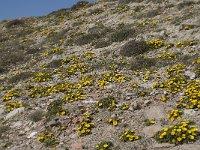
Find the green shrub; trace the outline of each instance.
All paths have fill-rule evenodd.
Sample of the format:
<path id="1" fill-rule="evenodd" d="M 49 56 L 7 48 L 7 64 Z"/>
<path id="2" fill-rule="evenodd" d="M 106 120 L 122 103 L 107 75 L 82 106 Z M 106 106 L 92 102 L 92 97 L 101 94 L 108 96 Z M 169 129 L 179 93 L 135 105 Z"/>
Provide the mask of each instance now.
<path id="1" fill-rule="evenodd" d="M 186 7 L 188 7 L 192 5 L 196 4 L 195 1 L 187 1 L 189 0 L 185 1 L 185 0 L 184 1 L 178 4 L 177 7 L 179 10 L 184 9 Z"/>
<path id="2" fill-rule="evenodd" d="M 79 1 L 79 2 L 72 6 L 71 9 L 72 10 L 77 10 L 82 8 L 89 4 L 89 2 L 87 1 Z"/>
<path id="3" fill-rule="evenodd" d="M 101 48 L 106 47 L 110 45 L 111 45 L 111 41 L 105 39 L 102 39 L 95 41 L 91 44 L 96 48 Z"/>
<path id="4" fill-rule="evenodd" d="M 1 137 L 3 133 L 8 132 L 8 130 L 11 128 L 9 126 L 5 125 L 0 125 L 0 137 Z"/>
<path id="5" fill-rule="evenodd" d="M 5 68 L 0 66 L 0 74 L 5 72 L 7 70 Z"/>
<path id="6" fill-rule="evenodd" d="M 58 43 L 60 40 L 65 39 L 67 34 L 70 29 L 68 28 L 63 30 L 62 30 L 59 32 L 55 32 L 51 34 L 48 35 L 46 41 L 47 39 L 46 44 L 48 41 L 54 43 Z"/>
<path id="7" fill-rule="evenodd" d="M 135 30 L 130 28 L 126 28 L 124 25 L 120 30 L 120 26 L 118 30 L 118 27 L 115 32 L 113 32 L 110 36 L 110 41 L 115 42 L 120 42 L 126 40 L 131 37 L 134 37 L 136 35 L 136 31 Z"/>
<path id="8" fill-rule="evenodd" d="M 156 58 L 146 58 L 143 56 L 139 56 L 135 57 L 135 58 L 131 63 L 131 68 L 132 70 L 136 70 L 145 68 L 149 68 L 156 65 Z"/>
<path id="9" fill-rule="evenodd" d="M 97 15 L 103 12 L 104 10 L 100 8 L 96 8 L 98 9 L 90 10 L 89 10 L 91 15 Z"/>
<path id="10" fill-rule="evenodd" d="M 53 117 L 61 115 L 66 115 L 68 112 L 68 110 L 64 109 L 63 106 L 62 106 L 64 102 L 63 101 L 59 99 L 60 100 L 56 100 L 50 103 L 47 109 L 48 110 L 46 116 L 49 120 L 50 119 Z"/>
<path id="11" fill-rule="evenodd" d="M 160 10 L 159 9 L 157 10 L 151 10 L 145 14 L 144 13 L 144 17 L 148 18 L 152 18 L 160 14 Z"/>
<path id="12" fill-rule="evenodd" d="M 69 16 L 69 15 L 71 12 L 70 8 L 66 8 L 64 9 L 60 9 L 56 11 L 54 11 L 48 14 L 48 16 L 52 16 L 50 15 L 55 16 L 55 18 L 62 16 Z"/>
<path id="13" fill-rule="evenodd" d="M 8 79 L 8 83 L 10 84 L 10 83 L 14 84 L 12 83 L 18 83 L 20 81 L 30 78 L 32 76 L 32 72 L 23 72 L 18 74 L 17 74 Z"/>
<path id="14" fill-rule="evenodd" d="M 98 34 L 93 34 L 88 33 L 84 34 L 78 37 L 75 42 L 77 45 L 83 45 L 88 44 L 95 40 L 95 39 L 99 39 L 100 37 L 100 35 Z"/>
<path id="15" fill-rule="evenodd" d="M 56 59 L 58 60 L 54 60 L 47 64 L 47 67 L 52 68 L 57 68 L 61 66 L 62 64 L 62 59 Z"/>
<path id="16" fill-rule="evenodd" d="M 17 26 L 23 25 L 26 23 L 24 21 L 19 19 L 14 19 L 16 20 L 12 20 L 8 22 L 5 26 L 7 28 L 9 28 Z"/>
<path id="17" fill-rule="evenodd" d="M 34 122 L 38 122 L 38 121 L 42 120 L 42 119 L 45 115 L 43 111 L 41 110 L 35 110 L 34 112 L 29 115 L 29 119 Z"/>
<path id="18" fill-rule="evenodd" d="M 36 48 L 27 48 L 26 50 L 26 54 L 33 54 L 38 53 L 40 49 L 35 47 Z"/>
<path id="19" fill-rule="evenodd" d="M 121 5 L 128 4 L 132 2 L 136 2 L 139 3 L 145 0 L 118 0 L 118 4 Z"/>
<path id="20" fill-rule="evenodd" d="M 150 50 L 150 48 L 146 43 L 145 41 L 137 41 L 133 40 L 131 41 L 130 41 L 123 45 L 120 50 L 120 54 L 123 56 L 131 57 L 132 56 L 136 56 L 142 54 L 143 54 L 148 51 Z"/>

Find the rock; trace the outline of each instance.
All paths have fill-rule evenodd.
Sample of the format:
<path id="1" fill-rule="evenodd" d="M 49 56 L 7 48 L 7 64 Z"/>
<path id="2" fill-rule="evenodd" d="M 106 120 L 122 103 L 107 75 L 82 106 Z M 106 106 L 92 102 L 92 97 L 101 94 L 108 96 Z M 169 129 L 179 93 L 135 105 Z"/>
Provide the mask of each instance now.
<path id="1" fill-rule="evenodd" d="M 0 120 L 3 119 L 3 114 L 5 109 L 4 106 L 0 106 Z"/>
<path id="2" fill-rule="evenodd" d="M 151 102 L 150 100 L 145 100 L 144 102 L 144 106 L 147 106 L 152 103 Z"/>
<path id="3" fill-rule="evenodd" d="M 77 134 L 73 133 L 68 136 L 72 139 L 74 139 L 78 137 Z"/>
<path id="4" fill-rule="evenodd" d="M 173 150 L 200 150 L 200 145 L 190 144 L 185 145 L 187 144 L 179 146 L 177 146 L 170 149 Z"/>
<path id="5" fill-rule="evenodd" d="M 145 115 L 147 119 L 151 120 L 156 119 L 157 120 L 164 119 L 166 116 L 166 114 L 163 106 L 152 106 L 150 107 L 148 108 L 150 109 L 145 110 Z"/>
<path id="6" fill-rule="evenodd" d="M 31 138 L 35 136 L 37 134 L 36 130 L 35 132 L 33 132 L 28 136 L 27 137 L 27 138 Z"/>
<path id="7" fill-rule="evenodd" d="M 133 102 L 132 102 L 130 106 L 130 110 L 134 111 L 135 110 L 139 109 L 140 108 L 137 102 L 135 101 Z"/>
<path id="8" fill-rule="evenodd" d="M 14 117 L 15 116 L 23 112 L 24 112 L 25 108 L 23 107 L 19 107 L 21 108 L 18 108 L 10 112 L 6 115 L 5 120 L 7 120 Z"/>
<path id="9" fill-rule="evenodd" d="M 156 133 L 157 132 L 161 130 L 162 128 L 162 126 L 158 124 L 159 125 L 154 125 L 148 126 L 143 129 L 143 133 L 148 137 L 149 137 L 149 138 L 154 136 Z"/>
<path id="10" fill-rule="evenodd" d="M 81 102 L 88 104 L 86 103 L 97 103 L 97 101 L 91 98 L 88 98 L 88 99 Z"/>
<path id="11" fill-rule="evenodd" d="M 11 124 L 11 128 L 14 128 L 22 126 L 22 122 L 20 121 L 15 122 L 12 126 Z"/>
<path id="12" fill-rule="evenodd" d="M 115 88 L 115 85 L 113 84 L 108 84 L 108 85 L 104 87 L 107 89 L 111 89 Z"/>
<path id="13" fill-rule="evenodd" d="M 158 149 L 159 150 L 163 148 L 169 148 L 175 146 L 174 144 L 164 143 L 158 143 L 153 146 L 155 148 L 153 149 Z"/>
<path id="14" fill-rule="evenodd" d="M 192 80 L 196 78 L 196 77 L 195 73 L 194 73 L 190 71 L 186 71 L 185 74 L 187 76 Z"/>
<path id="15" fill-rule="evenodd" d="M 184 111 L 184 116 L 191 116 L 195 115 L 196 111 L 195 113 L 195 110 L 191 109 L 184 109 L 183 113 Z"/>
<path id="16" fill-rule="evenodd" d="M 83 150 L 83 143 L 81 142 L 78 142 L 71 144 L 71 148 L 73 148 L 70 150 Z"/>

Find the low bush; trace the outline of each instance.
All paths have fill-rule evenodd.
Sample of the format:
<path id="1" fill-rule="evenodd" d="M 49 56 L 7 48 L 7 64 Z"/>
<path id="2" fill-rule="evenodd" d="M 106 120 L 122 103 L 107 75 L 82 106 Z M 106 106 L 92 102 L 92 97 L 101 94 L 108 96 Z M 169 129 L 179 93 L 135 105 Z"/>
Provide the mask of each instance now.
<path id="1" fill-rule="evenodd" d="M 149 68 L 156 65 L 156 58 L 146 58 L 143 56 L 137 56 L 139 57 L 135 57 L 133 61 L 131 63 L 131 68 L 132 70 L 136 70 L 145 68 Z"/>
<path id="2" fill-rule="evenodd" d="M 11 84 L 15 83 L 19 83 L 17 82 L 30 78 L 32 76 L 32 72 L 24 72 L 17 74 L 8 79 L 8 83 L 13 83 Z"/>
<path id="3" fill-rule="evenodd" d="M 62 59 L 56 59 L 58 60 L 54 60 L 47 64 L 47 67 L 52 68 L 57 68 L 61 66 L 62 64 Z"/>
<path id="4" fill-rule="evenodd" d="M 71 8 L 71 10 L 77 10 L 82 8 L 89 4 L 91 2 L 85 1 L 79 1 L 78 3 L 74 4 Z"/>
<path id="5" fill-rule="evenodd" d="M 34 122 L 38 122 L 38 121 L 42 120 L 42 119 L 45 115 L 43 111 L 41 110 L 35 110 L 34 112 L 29 115 L 29 119 Z"/>
<path id="6" fill-rule="evenodd" d="M 120 42 L 126 40 L 131 37 L 134 37 L 136 35 L 136 31 L 134 29 L 128 28 L 124 26 L 125 27 L 120 28 L 120 26 L 118 30 L 118 27 L 115 32 L 113 32 L 110 36 L 110 41 L 113 42 Z"/>
<path id="7" fill-rule="evenodd" d="M 91 44 L 96 48 L 101 48 L 106 47 L 110 45 L 111 45 L 112 42 L 108 40 L 104 39 L 100 39 L 100 40 L 95 41 Z"/>
<path id="8" fill-rule="evenodd" d="M 26 23 L 24 21 L 19 19 L 14 19 L 16 20 L 12 20 L 7 23 L 5 27 L 8 28 L 14 27 L 15 26 L 24 25 Z"/>
<path id="9" fill-rule="evenodd" d="M 148 51 L 150 50 L 150 48 L 145 41 L 137 41 L 134 40 L 130 41 L 123 45 L 120 50 L 120 54 L 123 56 L 129 57 L 133 56 L 137 56 L 138 55 L 143 54 Z"/>

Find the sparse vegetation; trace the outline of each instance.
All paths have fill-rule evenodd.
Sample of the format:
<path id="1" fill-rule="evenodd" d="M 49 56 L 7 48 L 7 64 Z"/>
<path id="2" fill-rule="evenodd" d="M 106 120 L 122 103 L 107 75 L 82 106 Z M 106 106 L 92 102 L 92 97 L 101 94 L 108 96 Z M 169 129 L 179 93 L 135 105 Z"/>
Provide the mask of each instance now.
<path id="1" fill-rule="evenodd" d="M 123 56 L 131 57 L 132 56 L 136 56 L 141 54 L 145 54 L 144 53 L 149 51 L 150 49 L 149 45 L 145 43 L 147 42 L 143 41 L 137 41 L 133 40 L 131 41 L 130 41 L 123 45 L 120 50 L 120 54 Z"/>
<path id="2" fill-rule="evenodd" d="M 199 2 L 193 1 L 139 0 L 100 0 L 94 3 L 86 1 L 80 1 L 71 7 L 52 12 L 46 16 L 0 21 L 0 95 L 1 99 L 0 108 L 0 149 L 84 149 L 109 150 L 155 149 L 154 144 L 163 143 L 182 144 L 179 149 L 188 149 L 186 143 L 197 149 L 192 142 L 200 142 L 198 128 L 200 124 L 197 117 L 200 106 L 200 89 L 199 30 L 199 21 L 196 17 L 199 13 Z M 157 128 L 164 128 L 158 132 Z M 155 138 L 153 142 L 150 136 Z M 35 137 L 39 137 L 37 143 Z"/>
<path id="3" fill-rule="evenodd" d="M 44 111 L 43 111 L 39 109 L 37 110 L 36 110 L 29 115 L 29 119 L 34 122 L 39 122 L 37 121 L 43 120 L 41 119 L 45 116 Z"/>
<path id="4" fill-rule="evenodd" d="M 25 24 L 25 22 L 24 21 L 19 19 L 17 19 L 9 21 L 6 25 L 6 28 L 11 28 L 17 26 L 21 26 Z"/>

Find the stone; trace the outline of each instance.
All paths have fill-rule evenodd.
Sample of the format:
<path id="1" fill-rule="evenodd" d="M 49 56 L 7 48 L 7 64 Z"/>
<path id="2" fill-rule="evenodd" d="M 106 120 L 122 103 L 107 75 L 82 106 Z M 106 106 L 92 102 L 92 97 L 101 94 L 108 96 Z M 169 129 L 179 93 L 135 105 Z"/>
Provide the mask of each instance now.
<path id="1" fill-rule="evenodd" d="M 152 103 L 151 102 L 150 100 L 145 100 L 144 103 L 145 106 L 147 106 Z"/>
<path id="2" fill-rule="evenodd" d="M 195 73 L 190 71 L 186 71 L 185 74 L 187 76 L 192 80 L 196 78 L 196 77 Z"/>
<path id="3" fill-rule="evenodd" d="M 139 109 L 139 106 L 135 100 L 134 102 L 132 102 L 130 106 L 130 110 L 133 111 Z"/>
<path id="4" fill-rule="evenodd" d="M 171 150 L 200 150 L 200 145 L 190 144 L 185 144 L 183 145 L 182 145 L 171 148 Z"/>
<path id="5" fill-rule="evenodd" d="M 11 124 L 11 128 L 16 128 L 22 126 L 22 122 L 20 121 L 15 122 L 12 126 Z"/>
<path id="6" fill-rule="evenodd" d="M 5 109 L 4 110 L 4 106 L 0 105 L 0 117 L 2 115 Z"/>
<path id="7" fill-rule="evenodd" d="M 68 136 L 72 139 L 74 139 L 78 137 L 77 134 L 73 133 Z"/>
<path id="8" fill-rule="evenodd" d="M 73 148 L 70 150 L 83 150 L 83 143 L 81 142 L 78 142 L 71 144 L 71 148 Z"/>
<path id="9" fill-rule="evenodd" d="M 31 138 L 35 136 L 37 133 L 35 130 L 34 132 L 33 132 L 28 136 L 27 137 L 27 138 Z"/>
<path id="10" fill-rule="evenodd" d="M 184 113 L 183 112 L 184 116 L 194 116 L 196 112 L 195 110 L 191 109 L 186 109 L 183 111 Z"/>
<path id="11" fill-rule="evenodd" d="M 162 129 L 162 126 L 158 124 L 159 125 L 154 125 L 148 126 L 143 129 L 143 133 L 148 137 L 149 137 L 149 138 L 154 136 L 156 133 Z"/>
<path id="12" fill-rule="evenodd" d="M 145 111 L 145 115 L 147 119 L 152 120 L 154 119 L 159 120 L 164 119 L 166 116 L 165 110 L 163 106 L 150 106 L 148 110 L 147 108 Z"/>
<path id="13" fill-rule="evenodd" d="M 15 116 L 23 112 L 24 112 L 25 108 L 23 107 L 19 107 L 21 108 L 18 108 L 10 112 L 5 116 L 5 120 L 7 120 L 14 117 Z"/>
<path id="14" fill-rule="evenodd" d="M 153 148 L 159 150 L 163 148 L 169 148 L 175 146 L 174 144 L 164 143 L 157 143 L 156 145 L 155 143 L 153 147 L 155 147 Z"/>

